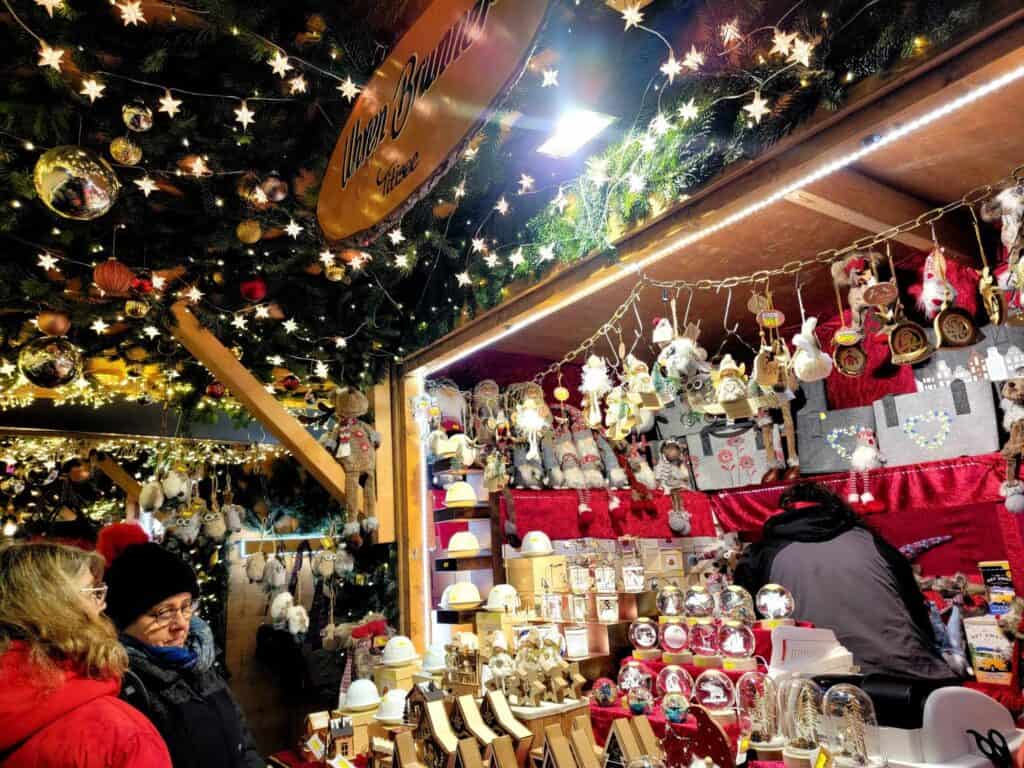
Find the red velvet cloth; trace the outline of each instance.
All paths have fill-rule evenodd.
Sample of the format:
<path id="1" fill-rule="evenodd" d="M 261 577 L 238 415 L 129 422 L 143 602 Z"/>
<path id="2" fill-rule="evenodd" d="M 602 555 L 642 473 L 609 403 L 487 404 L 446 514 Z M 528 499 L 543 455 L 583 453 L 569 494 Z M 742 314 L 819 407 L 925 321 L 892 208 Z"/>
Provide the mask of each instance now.
<path id="1" fill-rule="evenodd" d="M 653 494 L 657 515 L 630 511 L 630 490 L 610 491 L 619 498 L 621 507 L 613 512 L 609 512 L 609 491 L 593 490 L 586 494 L 595 519 L 589 526 L 580 526 L 578 513 L 579 495 L 573 490 L 529 491 L 512 490 L 517 527 L 521 535 L 534 530 L 544 531 L 552 540 L 588 537 L 608 539 L 626 535 L 650 538 L 668 538 L 674 536 L 668 525 L 668 514 L 671 509 L 671 498 L 660 491 Z M 706 494 L 683 492 L 683 502 L 691 517 L 691 536 L 715 536 L 710 499 Z M 501 518 L 503 526 L 507 514 L 505 500 L 501 500 Z"/>
<path id="2" fill-rule="evenodd" d="M 609 707 L 602 707 L 591 701 L 590 706 L 591 721 L 596 742 L 603 746 L 613 723 L 616 719 L 633 717 L 627 706 L 622 705 Z M 663 739 L 668 722 L 660 706 L 657 702 L 647 716 L 656 736 Z M 689 718 L 685 721 L 671 726 L 681 732 L 689 731 L 696 735 L 697 727 L 696 722 L 693 718 Z M 739 728 L 735 725 L 727 725 L 724 729 L 726 735 L 732 743 L 737 744 L 739 736 Z"/>

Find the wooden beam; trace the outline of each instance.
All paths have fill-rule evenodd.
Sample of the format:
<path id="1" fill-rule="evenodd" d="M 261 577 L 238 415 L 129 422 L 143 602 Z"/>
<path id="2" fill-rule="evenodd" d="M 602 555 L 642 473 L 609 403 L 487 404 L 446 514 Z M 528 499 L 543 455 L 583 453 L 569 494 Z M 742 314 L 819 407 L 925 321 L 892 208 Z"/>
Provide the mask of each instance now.
<path id="1" fill-rule="evenodd" d="M 105 474 L 125 493 L 126 499 L 125 509 L 126 513 L 126 519 L 131 520 L 136 518 L 138 514 L 138 502 L 141 485 L 110 456 L 105 454 L 97 458 L 96 466 Z"/>
<path id="2" fill-rule="evenodd" d="M 175 320 L 174 337 L 219 380 L 246 408 L 251 415 L 263 424 L 336 500 L 345 504 L 345 475 L 340 465 L 318 442 L 264 387 L 212 333 L 202 327 L 184 302 L 179 301 L 172 306 L 172 314 Z"/>
<path id="3" fill-rule="evenodd" d="M 786 201 L 803 208 L 874 234 L 880 233 L 894 226 L 917 218 L 934 207 L 929 204 L 852 170 L 847 169 L 837 172 L 810 188 L 793 192 L 786 196 Z M 949 258 L 973 264 L 971 242 L 968 237 L 970 231 L 947 217 L 935 222 L 936 236 Z M 926 225 L 915 230 L 897 235 L 894 240 L 918 251 L 930 252 L 933 247 L 930 228 Z"/>
<path id="4" fill-rule="evenodd" d="M 402 633 L 410 637 L 416 647 L 421 648 L 429 643 L 429 583 L 424 576 L 424 566 L 427 555 L 424 542 L 424 516 L 429 513 L 424 507 L 424 499 L 427 492 L 422 444 L 419 428 L 414 416 L 412 400 L 423 393 L 423 381 L 418 377 L 392 375 L 392 402 L 395 433 L 400 436 L 394 451 L 395 458 L 397 534 L 398 545 L 399 613 Z"/>
<path id="5" fill-rule="evenodd" d="M 393 429 L 390 374 L 383 382 L 374 386 L 370 397 L 374 420 L 374 428 L 381 436 L 381 444 L 377 452 L 376 475 L 377 500 L 376 511 L 379 526 L 376 537 L 377 543 L 390 543 L 396 540 L 395 498 L 399 495 L 399 490 L 395 485 L 394 461 L 395 437 Z"/>

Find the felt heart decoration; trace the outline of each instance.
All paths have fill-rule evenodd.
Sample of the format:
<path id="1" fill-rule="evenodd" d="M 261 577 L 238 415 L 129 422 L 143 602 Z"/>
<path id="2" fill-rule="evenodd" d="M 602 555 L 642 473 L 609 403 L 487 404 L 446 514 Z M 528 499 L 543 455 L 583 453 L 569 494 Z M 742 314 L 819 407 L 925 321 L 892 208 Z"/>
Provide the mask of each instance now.
<path id="1" fill-rule="evenodd" d="M 858 424 L 845 427 L 837 427 L 832 429 L 826 436 L 826 442 L 838 456 L 844 460 L 850 460 L 852 451 L 840 442 L 844 438 L 850 438 L 854 443 L 860 427 Z"/>
<path id="2" fill-rule="evenodd" d="M 901 426 L 902 430 L 920 447 L 927 450 L 936 450 L 944 445 L 951 432 L 953 419 L 948 411 L 932 409 L 919 415 L 908 417 Z M 920 427 L 925 427 L 930 434 L 922 433 Z"/>

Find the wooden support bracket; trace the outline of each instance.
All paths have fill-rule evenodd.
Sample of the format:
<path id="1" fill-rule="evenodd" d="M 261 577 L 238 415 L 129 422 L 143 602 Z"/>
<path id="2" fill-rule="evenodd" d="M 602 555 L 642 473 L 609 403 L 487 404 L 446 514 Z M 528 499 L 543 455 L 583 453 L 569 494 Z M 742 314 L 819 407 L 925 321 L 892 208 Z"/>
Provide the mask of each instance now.
<path id="1" fill-rule="evenodd" d="M 176 339 L 214 374 L 247 409 L 252 416 L 260 421 L 316 479 L 337 501 L 345 503 L 345 474 L 340 465 L 318 442 L 263 386 L 214 335 L 202 327 L 184 302 L 179 301 L 171 307 L 176 324 L 173 330 Z"/>

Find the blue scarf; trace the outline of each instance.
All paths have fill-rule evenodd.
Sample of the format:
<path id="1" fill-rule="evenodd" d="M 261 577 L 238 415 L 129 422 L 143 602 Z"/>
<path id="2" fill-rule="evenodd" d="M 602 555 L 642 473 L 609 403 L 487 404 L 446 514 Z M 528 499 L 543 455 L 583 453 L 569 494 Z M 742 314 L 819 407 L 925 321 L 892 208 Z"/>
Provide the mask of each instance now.
<path id="1" fill-rule="evenodd" d="M 128 639 L 132 644 L 144 650 L 156 664 L 162 668 L 172 670 L 182 670 L 191 669 L 196 666 L 198 659 L 197 653 L 188 647 L 162 646 L 154 646 L 142 643 L 132 639 Z"/>

